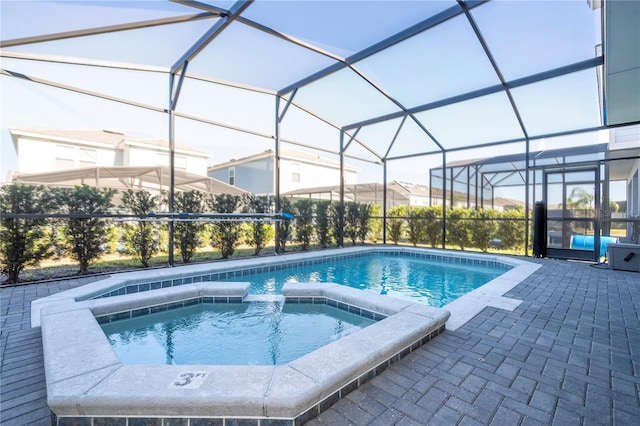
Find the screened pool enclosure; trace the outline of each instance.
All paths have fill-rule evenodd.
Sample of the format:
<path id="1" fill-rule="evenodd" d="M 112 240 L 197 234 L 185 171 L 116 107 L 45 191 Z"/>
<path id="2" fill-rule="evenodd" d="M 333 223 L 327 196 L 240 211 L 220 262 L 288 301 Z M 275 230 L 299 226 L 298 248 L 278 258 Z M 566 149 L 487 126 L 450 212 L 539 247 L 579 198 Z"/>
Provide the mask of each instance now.
<path id="1" fill-rule="evenodd" d="M 282 212 L 282 198 L 327 198 L 338 203 L 339 224 L 345 228 L 345 204 L 360 201 L 380 205 L 383 242 L 389 242 L 388 227 L 395 204 L 438 207 L 438 247 L 458 248 L 447 235 L 456 220 L 447 213 L 454 208 L 494 211 L 523 210 L 522 221 L 522 253 L 530 254 L 534 202 L 546 201 L 549 245 L 568 250 L 555 255 L 576 258 L 569 236 L 594 236 L 591 248 L 577 253 L 577 257 L 598 260 L 597 241 L 612 235 L 627 242 L 637 237 L 640 191 L 638 172 L 640 161 L 640 85 L 638 28 L 640 3 L 602 0 L 550 1 L 144 1 L 78 1 L 70 2 L 2 1 L 1 18 L 3 174 L 8 181 L 56 186 L 56 173 L 72 168 L 106 176 L 118 167 L 163 166 L 168 178 L 147 187 L 168 192 L 162 212 L 171 218 L 180 212 L 174 200 L 190 172 L 205 187 L 224 192 L 224 184 L 272 199 L 271 214 Z M 256 192 L 241 186 L 241 159 L 272 151 L 267 190 Z M 123 135 L 120 142 L 55 136 L 59 129 L 98 129 Z M 209 171 L 192 169 L 188 149 L 206 153 Z M 49 128 L 51 152 L 38 148 L 32 130 L 40 133 Z M 141 176 L 117 176 L 124 188 L 144 188 Z M 166 154 L 132 155 L 150 139 Z M 285 149 L 296 149 L 305 155 L 284 161 Z M 66 185 L 89 182 L 80 173 Z M 343 246 L 345 235 L 341 231 L 335 244 Z M 490 213 L 475 220 L 494 220 Z M 172 219 L 169 245 L 174 244 Z"/>

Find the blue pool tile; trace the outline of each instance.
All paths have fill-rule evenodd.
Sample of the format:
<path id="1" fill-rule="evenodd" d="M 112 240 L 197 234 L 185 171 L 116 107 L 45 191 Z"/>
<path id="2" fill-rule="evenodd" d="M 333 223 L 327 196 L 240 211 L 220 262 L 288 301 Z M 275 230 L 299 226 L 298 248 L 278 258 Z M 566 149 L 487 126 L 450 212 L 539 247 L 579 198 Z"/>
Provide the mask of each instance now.
<path id="1" fill-rule="evenodd" d="M 148 315 L 150 313 L 150 309 L 148 308 L 143 308 L 139 309 L 133 310 L 131 312 L 131 316 L 132 318 L 142 316 Z"/>
<path id="2" fill-rule="evenodd" d="M 182 301 L 178 302 L 167 303 L 167 309 L 170 310 L 176 309 L 180 308 L 184 306 Z"/>
<path id="3" fill-rule="evenodd" d="M 167 304 L 160 304 L 162 305 L 157 305 L 150 308 L 150 313 L 154 313 L 166 311 L 167 309 Z"/>
<path id="4" fill-rule="evenodd" d="M 191 418 L 190 421 L 190 426 L 223 426 L 225 420 L 221 419 L 211 418 Z"/>
<path id="5" fill-rule="evenodd" d="M 123 417 L 93 417 L 93 426 L 126 426 L 127 422 L 127 418 Z"/>

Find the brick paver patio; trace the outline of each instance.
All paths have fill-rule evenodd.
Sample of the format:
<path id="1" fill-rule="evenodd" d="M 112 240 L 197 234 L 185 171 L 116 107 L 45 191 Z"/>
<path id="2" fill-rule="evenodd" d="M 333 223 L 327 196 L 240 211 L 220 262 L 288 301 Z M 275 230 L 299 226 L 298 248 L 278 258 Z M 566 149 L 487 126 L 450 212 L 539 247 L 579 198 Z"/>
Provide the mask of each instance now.
<path id="1" fill-rule="evenodd" d="M 524 301 L 513 313 L 489 307 L 456 331 L 447 331 L 391 367 L 311 421 L 307 425 L 456 425 L 640 425 L 640 273 L 614 271 L 580 262 L 528 259 L 544 265 L 506 295 Z M 35 299 L 100 278 L 86 278 L 1 288 L 1 425 L 51 425 L 51 416 L 46 401 L 40 330 L 30 328 L 30 302 Z"/>

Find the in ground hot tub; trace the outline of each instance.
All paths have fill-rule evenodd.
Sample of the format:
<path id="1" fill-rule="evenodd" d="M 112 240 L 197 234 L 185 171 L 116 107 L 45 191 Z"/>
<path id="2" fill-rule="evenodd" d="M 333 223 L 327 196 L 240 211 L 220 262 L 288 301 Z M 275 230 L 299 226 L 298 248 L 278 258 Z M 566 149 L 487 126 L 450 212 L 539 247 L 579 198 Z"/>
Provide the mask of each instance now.
<path id="1" fill-rule="evenodd" d="M 371 324 L 281 365 L 221 365 L 199 364 L 175 365 L 132 365 L 123 363 L 110 344 L 99 323 L 142 317 L 158 312 L 182 309 L 186 306 L 249 303 L 258 296 L 247 296 L 248 283 L 221 283 L 201 282 L 139 293 L 76 302 L 63 298 L 42 308 L 41 318 L 48 402 L 60 426 L 80 420 L 94 423 L 111 419 L 151 419 L 170 418 L 175 422 L 190 420 L 190 425 L 208 419 L 276 421 L 278 425 L 303 423 L 334 403 L 340 398 L 443 331 L 449 314 L 446 310 L 333 284 L 287 283 L 283 289 L 284 306 L 291 304 L 328 306 L 370 320 Z M 238 351 L 242 350 L 242 342 L 238 342 Z"/>
<path id="2" fill-rule="evenodd" d="M 373 318 L 382 319 L 381 315 L 360 310 L 356 313 L 338 308 L 336 303 L 320 299 L 313 303 L 285 303 L 284 296 L 273 296 L 265 298 L 245 297 L 243 303 L 215 303 L 213 298 L 198 298 L 196 303 L 170 310 L 155 310 L 132 318 L 118 319 L 118 315 L 105 315 L 97 318 L 109 342 L 122 362 L 131 365 L 283 365 L 376 322 Z"/>

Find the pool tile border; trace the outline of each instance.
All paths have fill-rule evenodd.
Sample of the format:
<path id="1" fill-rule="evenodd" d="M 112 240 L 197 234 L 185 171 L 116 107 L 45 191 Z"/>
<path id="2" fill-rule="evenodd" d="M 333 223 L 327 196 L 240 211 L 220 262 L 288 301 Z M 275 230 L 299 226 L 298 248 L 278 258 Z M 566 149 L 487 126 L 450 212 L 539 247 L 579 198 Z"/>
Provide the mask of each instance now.
<path id="1" fill-rule="evenodd" d="M 230 304 L 255 303 L 242 297 L 230 296 L 200 296 L 179 301 L 164 303 L 146 307 L 116 312 L 104 315 L 96 315 L 95 318 L 99 325 L 108 324 L 115 321 L 131 319 L 190 306 L 205 304 Z M 313 296 L 311 297 L 285 297 L 282 301 L 289 304 L 322 304 L 367 318 L 375 321 L 379 321 L 387 317 L 387 315 L 365 309 L 352 304 L 340 302 L 340 301 L 321 296 Z"/>

